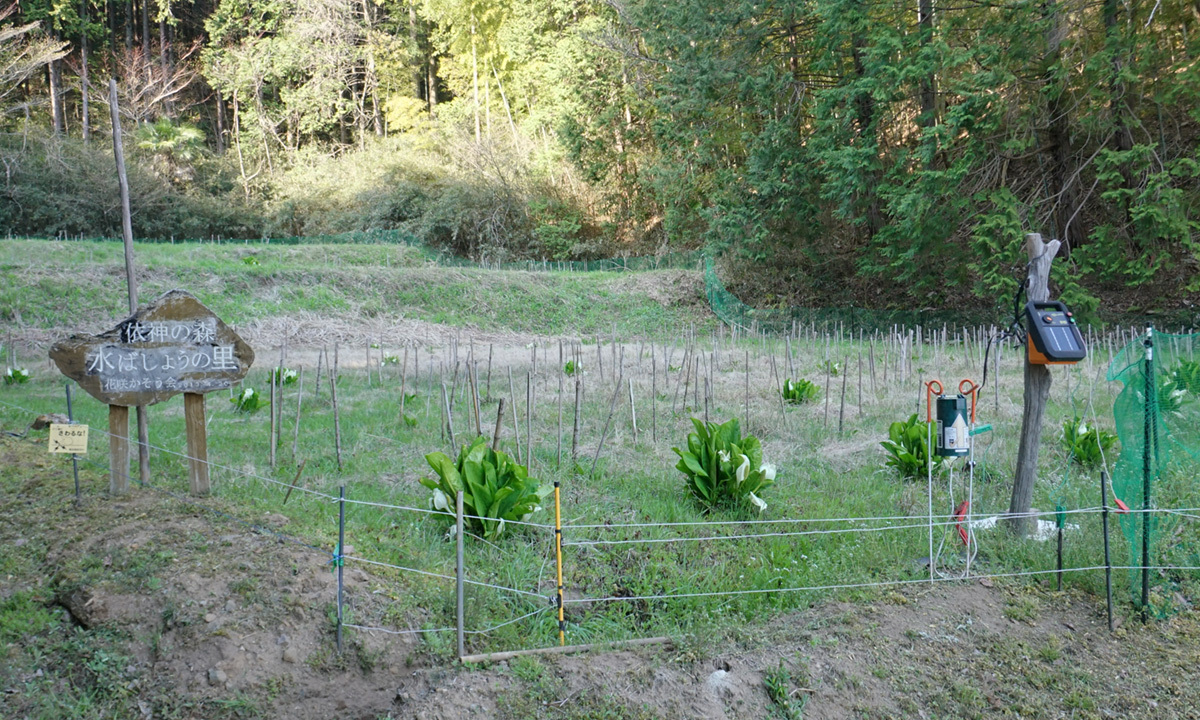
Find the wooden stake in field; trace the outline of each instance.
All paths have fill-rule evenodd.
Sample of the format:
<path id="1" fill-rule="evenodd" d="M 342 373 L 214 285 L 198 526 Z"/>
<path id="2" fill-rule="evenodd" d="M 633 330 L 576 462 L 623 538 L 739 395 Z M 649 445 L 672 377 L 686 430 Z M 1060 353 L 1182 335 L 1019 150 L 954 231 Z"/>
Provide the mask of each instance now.
<path id="1" fill-rule="evenodd" d="M 451 449 L 453 455 L 457 447 L 453 426 L 453 418 L 450 405 L 449 395 L 444 381 L 441 386 L 442 391 L 443 405 L 445 410 L 446 426 L 449 436 Z"/>
<path id="2" fill-rule="evenodd" d="M 342 459 L 341 444 L 340 421 L 340 413 L 336 391 L 338 370 L 338 358 L 339 348 L 337 343 L 335 343 L 334 350 L 334 361 L 329 376 L 329 380 L 331 388 L 331 398 L 333 407 L 335 436 L 335 447 L 337 464 L 339 472 L 341 471 L 343 466 Z"/>
<path id="3" fill-rule="evenodd" d="M 610 407 L 592 464 L 590 475 L 594 476 L 600 455 L 602 451 L 607 434 L 621 391 L 621 384 L 622 374 L 618 372 L 614 392 L 610 403 Z"/>
<path id="4" fill-rule="evenodd" d="M 294 463 L 296 458 L 298 449 L 298 439 L 301 421 L 301 410 L 303 390 L 304 365 L 300 365 L 298 380 L 298 387 L 296 416 L 294 426 L 294 434 L 292 452 L 292 458 Z"/>
<path id="5" fill-rule="evenodd" d="M 405 417 L 406 392 L 407 378 L 407 368 L 408 352 L 409 350 L 407 342 L 404 347 L 401 372 L 400 415 L 401 425 L 403 428 Z"/>
<path id="6" fill-rule="evenodd" d="M 510 396 L 513 412 L 512 412 L 514 436 L 514 440 L 516 444 L 516 452 L 515 457 L 519 463 L 521 456 L 521 429 L 520 422 L 517 411 L 517 402 L 511 368 L 508 368 L 508 380 L 510 388 Z"/>
<path id="7" fill-rule="evenodd" d="M 532 428 L 534 411 L 533 386 L 533 377 L 532 372 L 527 372 L 526 397 L 527 404 L 526 423 L 526 466 L 528 470 L 532 471 L 533 467 L 533 453 Z"/>
<path id="8" fill-rule="evenodd" d="M 657 441 L 656 414 L 657 396 L 656 379 L 657 375 L 656 370 L 656 354 L 655 345 L 652 341 L 651 345 L 652 375 L 651 409 L 652 429 L 652 443 L 656 445 Z"/>
<path id="9" fill-rule="evenodd" d="M 578 444 L 580 432 L 581 418 L 581 407 L 583 399 L 583 387 L 581 378 L 577 376 L 575 382 L 575 399 L 574 410 L 573 431 L 571 452 L 573 463 L 577 464 L 578 452 Z"/>
<path id="10" fill-rule="evenodd" d="M 321 379 L 322 363 L 323 359 L 327 354 L 327 349 L 324 345 L 319 353 L 318 351 L 318 362 L 316 374 L 314 393 L 314 400 L 319 399 L 319 394 Z"/>
<path id="11" fill-rule="evenodd" d="M 495 427 L 493 435 L 492 448 L 495 451 L 499 449 L 499 442 L 501 436 L 505 405 L 505 398 L 501 397 L 499 400 Z"/>
<path id="12" fill-rule="evenodd" d="M 631 415 L 631 421 L 633 437 L 633 443 L 637 445 L 638 431 L 633 386 L 633 379 L 632 377 L 628 379 L 629 398 Z"/>
<path id="13" fill-rule="evenodd" d="M 270 400 L 269 409 L 270 420 L 269 431 L 269 460 L 271 469 L 276 466 L 276 451 L 277 419 L 276 410 L 278 405 L 276 389 L 276 373 L 271 373 L 269 377 L 270 381 L 270 387 L 269 396 Z"/>
<path id="14" fill-rule="evenodd" d="M 562 449 L 563 423 L 563 396 L 565 372 L 563 370 L 563 347 L 561 339 L 559 342 L 559 369 L 558 374 L 557 418 L 558 422 L 557 427 L 556 469 L 561 469 Z"/>
<path id="15" fill-rule="evenodd" d="M 848 358 L 844 358 L 843 364 L 842 383 L 839 410 L 839 417 L 838 430 L 839 436 L 842 434 L 844 425 L 844 411 L 846 391 L 846 384 L 848 372 Z"/>

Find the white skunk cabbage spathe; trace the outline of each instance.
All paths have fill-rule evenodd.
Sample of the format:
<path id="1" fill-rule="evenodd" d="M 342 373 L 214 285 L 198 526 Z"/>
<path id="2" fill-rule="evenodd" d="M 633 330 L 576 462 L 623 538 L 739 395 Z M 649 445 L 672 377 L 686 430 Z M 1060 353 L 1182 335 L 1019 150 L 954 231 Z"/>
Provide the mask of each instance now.
<path id="1" fill-rule="evenodd" d="M 749 471 L 749 459 L 745 454 L 741 454 L 742 461 L 736 470 L 735 475 L 737 484 L 740 485 L 745 481 Z"/>
<path id="2" fill-rule="evenodd" d="M 450 510 L 447 496 L 440 488 L 435 488 L 433 492 L 432 505 L 435 510 L 440 510 L 446 512 L 450 512 Z"/>

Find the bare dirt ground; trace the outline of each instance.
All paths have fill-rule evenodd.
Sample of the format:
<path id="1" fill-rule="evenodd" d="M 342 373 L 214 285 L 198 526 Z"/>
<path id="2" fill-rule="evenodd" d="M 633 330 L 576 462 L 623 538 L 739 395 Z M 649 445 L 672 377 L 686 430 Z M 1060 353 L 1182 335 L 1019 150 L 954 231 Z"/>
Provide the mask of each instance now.
<path id="1" fill-rule="evenodd" d="M 98 697 L 113 697 L 117 717 L 442 718 L 872 718 L 995 717 L 1200 718 L 1200 620 L 1194 611 L 1143 626 L 1132 619 L 1110 634 L 1098 599 L 1026 585 L 949 584 L 867 596 L 855 603 L 831 602 L 708 638 L 677 638 L 672 646 L 580 655 L 527 658 L 465 668 L 409 637 L 354 633 L 339 657 L 331 618 L 335 585 L 326 553 L 284 542 L 271 531 L 286 532 L 286 517 L 268 514 L 253 518 L 259 530 L 145 489 L 115 500 L 92 492 L 76 510 L 60 459 L 48 456 L 36 431 L 26 438 L 0 437 L 1 542 L 7 550 L 0 607 L 19 597 L 33 597 L 58 620 L 36 635 L 17 630 L 0 666 L 0 715 L 13 718 L 71 716 L 42 713 L 47 693 L 64 693 L 90 682 Z M 90 670 L 99 654 L 76 658 L 44 650 L 53 634 L 85 633 L 112 639 L 111 656 L 125 658 L 115 681 Z M 387 581 L 357 568 L 346 572 L 349 602 L 364 610 L 386 601 Z M 101 682 L 117 682 L 121 692 L 105 696 Z"/>

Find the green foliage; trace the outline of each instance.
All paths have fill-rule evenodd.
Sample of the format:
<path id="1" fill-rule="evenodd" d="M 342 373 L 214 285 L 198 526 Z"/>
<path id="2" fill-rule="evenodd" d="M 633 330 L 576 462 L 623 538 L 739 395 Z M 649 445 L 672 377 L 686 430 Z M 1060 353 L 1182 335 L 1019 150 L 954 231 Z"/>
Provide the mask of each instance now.
<path id="1" fill-rule="evenodd" d="M 490 540 L 497 540 L 504 532 L 507 521 L 524 521 L 533 513 L 541 510 L 540 502 L 552 492 L 551 486 L 540 487 L 537 481 L 527 476 L 527 469 L 513 461 L 507 454 L 490 448 L 486 438 L 480 437 L 461 448 L 457 461 L 439 451 L 426 455 L 426 459 L 437 475 L 437 479 L 421 478 L 420 483 L 433 491 L 430 507 L 451 518 L 455 516 L 456 494 L 462 490 L 466 527 Z"/>
<path id="2" fill-rule="evenodd" d="M 692 422 L 696 431 L 688 434 L 686 450 L 671 448 L 681 457 L 676 467 L 685 477 L 688 489 L 707 511 L 720 507 L 754 505 L 760 512 L 768 507 L 758 494 L 774 483 L 776 467 L 762 463 L 761 443 L 754 435 L 742 437 L 738 421 L 735 417 L 723 424 L 704 423 L 692 417 Z"/>
<path id="3" fill-rule="evenodd" d="M 934 424 L 919 420 L 917 414 L 913 414 L 907 420 L 894 422 L 889 427 L 888 433 L 889 438 L 880 443 L 888 455 L 886 465 L 895 468 L 904 479 L 912 479 L 925 477 L 930 459 L 930 449 L 928 445 L 929 434 Z M 933 471 L 936 475 L 940 471 L 944 458 L 935 454 L 932 458 Z"/>
<path id="4" fill-rule="evenodd" d="M 580 371 L 580 366 L 573 360 L 568 360 L 564 365 L 563 371 L 566 376 L 571 377 Z"/>
<path id="5" fill-rule="evenodd" d="M 269 377 L 270 382 L 274 383 L 279 386 L 283 386 L 295 384 L 298 379 L 298 375 L 297 371 L 284 367 L 276 367 L 271 369 Z"/>
<path id="6" fill-rule="evenodd" d="M 230 399 L 237 412 L 245 414 L 252 414 L 265 407 L 270 406 L 270 401 L 264 398 L 262 394 L 250 387 L 245 387 L 238 395 Z"/>
<path id="7" fill-rule="evenodd" d="M 781 660 L 777 667 L 766 672 L 762 678 L 769 698 L 776 707 L 785 720 L 802 720 L 804 711 L 809 695 L 803 689 L 798 699 L 793 697 L 793 688 L 797 679 L 793 675 L 790 669 Z"/>
<path id="8" fill-rule="evenodd" d="M 1181 389 L 1194 396 L 1200 395 L 1200 361 L 1180 360 L 1179 364 L 1171 371 L 1170 375 L 1177 388 Z"/>
<path id="9" fill-rule="evenodd" d="M 841 363 L 830 360 L 825 360 L 820 365 L 820 369 L 833 377 L 837 377 L 842 369 Z"/>
<path id="10" fill-rule="evenodd" d="M 4 384 L 9 385 L 24 384 L 30 380 L 30 373 L 26 368 L 18 367 L 7 367 L 4 376 Z"/>
<path id="11" fill-rule="evenodd" d="M 1117 439 L 1116 434 L 1095 426 L 1088 427 L 1082 419 L 1076 417 L 1064 421 L 1063 426 L 1062 442 L 1072 460 L 1085 467 L 1093 467 L 1099 465 L 1105 457 L 1116 458 L 1112 451 Z"/>
<path id="12" fill-rule="evenodd" d="M 801 404 L 816 399 L 820 393 L 820 389 L 813 383 L 803 378 L 794 382 L 790 379 L 785 381 L 782 392 L 782 396 L 785 401 L 790 404 Z"/>

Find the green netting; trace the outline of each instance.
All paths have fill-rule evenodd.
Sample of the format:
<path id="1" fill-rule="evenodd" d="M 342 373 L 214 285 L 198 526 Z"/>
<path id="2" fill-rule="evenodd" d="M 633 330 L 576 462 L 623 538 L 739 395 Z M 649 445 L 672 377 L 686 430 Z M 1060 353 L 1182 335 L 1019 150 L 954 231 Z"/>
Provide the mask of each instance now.
<path id="1" fill-rule="evenodd" d="M 1182 584 L 1196 582 L 1196 572 L 1168 569 L 1200 566 L 1200 526 L 1195 519 L 1200 501 L 1200 364 L 1195 357 L 1200 334 L 1185 335 L 1151 332 L 1129 343 L 1113 358 L 1107 373 L 1109 381 L 1120 381 L 1125 386 L 1114 403 L 1114 417 L 1121 448 L 1113 473 L 1113 493 L 1133 511 L 1121 516 L 1121 527 L 1130 547 L 1130 566 L 1158 568 L 1148 573 L 1150 609 L 1160 613 L 1173 602 L 1174 591 Z M 1135 602 L 1142 602 L 1142 571 L 1134 570 L 1132 579 Z"/>
<path id="2" fill-rule="evenodd" d="M 756 332 L 772 334 L 793 334 L 800 328 L 811 326 L 823 331 L 830 331 L 839 328 L 850 332 L 884 330 L 894 326 L 908 328 L 919 326 L 932 327 L 944 325 L 954 328 L 984 324 L 995 321 L 995 316 L 962 311 L 962 309 L 928 310 L 898 310 L 872 309 L 852 306 L 815 308 L 794 306 L 773 308 L 754 308 L 745 304 L 727 289 L 716 273 L 712 257 L 707 257 L 705 263 L 705 288 L 709 305 L 718 318 L 727 324 Z"/>

